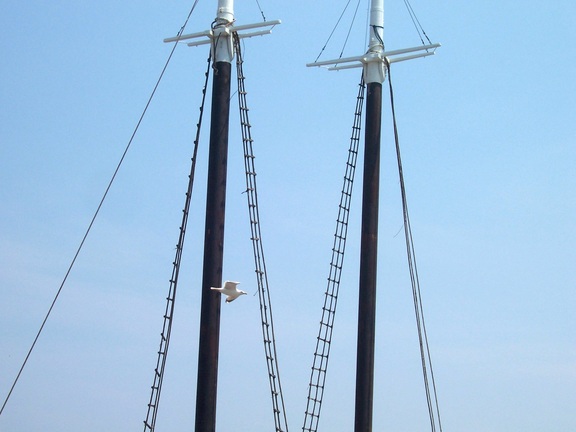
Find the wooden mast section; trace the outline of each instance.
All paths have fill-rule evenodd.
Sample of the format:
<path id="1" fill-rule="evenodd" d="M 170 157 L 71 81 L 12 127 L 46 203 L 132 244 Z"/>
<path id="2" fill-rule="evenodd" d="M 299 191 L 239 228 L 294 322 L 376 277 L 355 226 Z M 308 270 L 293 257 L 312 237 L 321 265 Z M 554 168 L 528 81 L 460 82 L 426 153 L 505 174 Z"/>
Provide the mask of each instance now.
<path id="1" fill-rule="evenodd" d="M 380 61 L 369 61 L 364 68 L 364 80 L 367 86 L 366 108 L 365 143 L 364 158 L 360 265 L 357 352 L 355 409 L 355 432 L 372 431 L 373 389 L 375 341 L 377 263 L 379 194 L 382 86 L 385 76 L 385 65 Z M 383 50 L 383 20 L 384 16 L 383 1 L 372 3 L 370 16 L 370 38 L 368 54 L 377 59 Z"/>
<path id="2" fill-rule="evenodd" d="M 374 365 L 376 317 L 377 262 L 380 159 L 382 93 L 382 84 L 385 80 L 387 65 L 393 62 L 432 55 L 439 44 L 435 44 L 387 52 L 384 51 L 383 33 L 384 23 L 384 0 L 371 0 L 369 30 L 370 38 L 367 52 L 360 56 L 311 63 L 306 66 L 329 66 L 329 70 L 336 70 L 363 67 L 363 77 L 367 86 L 365 138 L 360 259 L 356 383 L 355 406 L 355 432 L 372 432 Z M 399 57 L 395 57 L 409 53 L 417 53 Z"/>
<path id="3" fill-rule="evenodd" d="M 218 35 L 213 44 L 213 80 L 206 208 L 203 272 L 198 362 L 195 425 L 195 432 L 215 432 L 219 349 L 221 296 L 210 288 L 222 286 L 227 168 L 231 77 L 231 63 L 234 55 L 232 40 L 229 33 L 222 31 L 234 21 L 232 3 L 220 1 L 213 31 Z"/>
<path id="4" fill-rule="evenodd" d="M 210 288 L 222 286 L 227 170 L 231 74 L 231 64 L 235 54 L 234 50 L 233 35 L 243 38 L 271 33 L 271 27 L 280 24 L 279 20 L 239 26 L 234 26 L 234 15 L 233 0 L 218 0 L 217 16 L 210 30 L 166 39 L 163 42 L 175 42 L 200 38 L 204 39 L 188 43 L 189 46 L 211 44 L 213 63 L 213 81 L 206 209 L 202 290 L 198 363 L 195 432 L 215 432 L 219 349 L 221 295 Z M 238 32 L 257 28 L 266 28 L 254 32 L 242 34 Z"/>

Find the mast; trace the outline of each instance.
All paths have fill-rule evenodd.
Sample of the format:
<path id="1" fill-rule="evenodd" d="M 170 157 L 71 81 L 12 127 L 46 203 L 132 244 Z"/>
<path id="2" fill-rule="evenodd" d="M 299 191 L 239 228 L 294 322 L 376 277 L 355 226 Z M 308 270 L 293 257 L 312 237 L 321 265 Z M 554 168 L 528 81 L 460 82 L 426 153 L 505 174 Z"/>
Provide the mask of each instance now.
<path id="1" fill-rule="evenodd" d="M 370 39 L 367 52 L 363 55 L 311 63 L 306 66 L 329 66 L 328 70 L 338 70 L 362 67 L 364 81 L 367 87 L 362 210 L 358 321 L 355 409 L 355 432 L 372 432 L 375 344 L 377 271 L 378 221 L 379 199 L 382 96 L 382 84 L 386 77 L 386 69 L 390 63 L 433 55 L 439 44 L 433 44 L 417 47 L 385 52 L 383 38 L 384 16 L 384 0 L 371 0 L 369 28 Z M 417 53 L 401 56 L 409 53 Z"/>
<path id="2" fill-rule="evenodd" d="M 364 77 L 367 87 L 363 185 L 360 266 L 356 382 L 355 409 L 355 432 L 367 432 L 372 430 L 374 361 L 375 344 L 377 269 L 378 224 L 380 170 L 381 117 L 382 99 L 382 84 L 385 78 L 384 64 L 379 57 L 384 50 L 383 41 L 383 29 L 384 9 L 383 0 L 372 0 L 370 15 L 370 40 L 367 55 L 369 59 L 364 66 Z"/>
<path id="3" fill-rule="evenodd" d="M 225 31 L 226 26 L 233 23 L 233 0 L 219 0 L 216 20 L 213 31 L 215 35 L 213 49 L 214 62 L 208 172 L 202 289 L 197 384 L 195 427 L 196 432 L 215 432 L 219 347 L 221 295 L 209 288 L 222 286 L 226 192 L 230 97 L 231 65 L 234 53 L 231 35 Z"/>
<path id="4" fill-rule="evenodd" d="M 167 43 L 200 38 L 203 40 L 187 43 L 188 47 L 211 44 L 213 63 L 213 82 L 206 209 L 201 308 L 198 365 L 195 428 L 195 432 L 215 432 L 219 349 L 221 297 L 220 293 L 210 288 L 222 286 L 226 192 L 231 78 L 232 62 L 235 56 L 233 37 L 244 38 L 269 34 L 275 25 L 280 24 L 279 20 L 234 26 L 234 0 L 218 0 L 217 16 L 210 30 L 163 39 Z M 250 32 L 240 33 L 244 30 L 262 29 Z"/>

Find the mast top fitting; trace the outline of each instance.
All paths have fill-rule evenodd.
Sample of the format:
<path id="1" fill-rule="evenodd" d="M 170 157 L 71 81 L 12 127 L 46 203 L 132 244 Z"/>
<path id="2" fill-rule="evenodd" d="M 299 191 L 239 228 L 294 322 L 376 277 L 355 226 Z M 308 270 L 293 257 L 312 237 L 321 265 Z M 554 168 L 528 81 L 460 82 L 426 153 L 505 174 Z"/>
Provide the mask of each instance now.
<path id="1" fill-rule="evenodd" d="M 366 66 L 365 71 L 369 69 L 369 65 L 373 65 L 383 71 L 385 65 L 397 62 L 434 55 L 436 50 L 441 44 L 437 43 L 415 47 L 396 50 L 377 52 L 369 51 L 363 55 L 316 62 L 307 64 L 306 67 L 328 67 L 328 70 L 339 70 L 357 68 Z M 366 82 L 384 82 L 384 75 L 377 73 L 382 79 L 376 78 L 365 77 Z"/>
<path id="2" fill-rule="evenodd" d="M 240 25 L 233 25 L 233 21 L 225 25 L 217 25 L 213 28 L 209 30 L 164 39 L 164 43 L 179 42 L 192 39 L 196 39 L 205 37 L 208 39 L 194 42 L 189 42 L 187 46 L 196 46 L 208 44 L 211 40 L 222 36 L 223 35 L 229 36 L 233 33 L 236 32 L 240 38 L 245 38 L 269 34 L 276 25 L 281 24 L 281 20 L 275 20 L 271 21 L 266 21 L 252 24 Z M 265 27 L 270 27 L 265 29 L 253 32 L 243 33 L 239 33 L 245 30 L 248 30 Z"/>
<path id="3" fill-rule="evenodd" d="M 165 43 L 174 42 L 179 42 L 192 39 L 206 38 L 205 39 L 187 43 L 188 46 L 197 46 L 211 44 L 214 56 L 215 62 L 226 62 L 231 63 L 234 57 L 234 49 L 231 35 L 236 33 L 240 39 L 269 34 L 276 25 L 281 24 L 281 20 L 267 21 L 253 24 L 241 25 L 233 25 L 234 21 L 230 20 L 224 19 L 220 16 L 215 20 L 211 29 L 205 31 L 163 39 Z M 265 28 L 254 32 L 239 33 L 245 30 L 257 29 Z"/>

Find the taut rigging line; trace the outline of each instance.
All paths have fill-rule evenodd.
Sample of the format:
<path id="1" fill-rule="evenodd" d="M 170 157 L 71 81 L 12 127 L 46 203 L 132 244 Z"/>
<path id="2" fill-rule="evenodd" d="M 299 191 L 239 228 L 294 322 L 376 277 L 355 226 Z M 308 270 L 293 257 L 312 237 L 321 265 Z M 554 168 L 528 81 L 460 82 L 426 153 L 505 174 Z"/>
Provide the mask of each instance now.
<path id="1" fill-rule="evenodd" d="M 166 298 L 166 306 L 156 367 L 155 366 L 153 383 L 151 387 L 151 394 L 148 406 L 146 418 L 144 421 L 144 432 L 148 431 L 153 432 L 155 428 L 163 381 L 171 333 L 177 288 L 183 249 L 194 182 L 198 148 L 205 103 L 210 68 L 211 66 L 211 55 L 209 55 L 207 62 L 207 69 L 205 73 L 205 81 L 202 93 L 202 98 L 199 117 L 194 145 L 188 184 L 179 235 L 173 267 L 172 275 L 170 279 L 169 292 Z"/>
<path id="2" fill-rule="evenodd" d="M 421 361 L 424 382 L 430 423 L 432 432 L 436 431 L 435 412 L 436 414 L 439 431 L 442 432 L 438 398 L 432 365 L 430 352 L 424 317 L 418 273 L 414 246 L 409 216 L 400 150 L 392 83 L 391 84 L 390 66 L 389 62 L 386 62 L 390 94 L 390 98 L 398 169 L 401 192 L 406 248 L 413 296 L 413 300 L 420 347 Z M 432 398 L 429 381 L 432 381 L 432 390 L 433 396 Z"/>
<path id="3" fill-rule="evenodd" d="M 155 94 L 171 60 L 177 45 L 175 43 L 168 57 L 143 110 L 128 142 L 99 203 L 74 255 L 50 306 L 19 370 L 0 409 L 0 415 L 2 414 L 23 371 L 27 363 L 46 324 L 70 274 L 98 215 L 129 150 Z M 178 32 L 178 36 L 182 35 L 192 14 L 194 11 L 199 0 L 195 0 L 184 23 Z"/>

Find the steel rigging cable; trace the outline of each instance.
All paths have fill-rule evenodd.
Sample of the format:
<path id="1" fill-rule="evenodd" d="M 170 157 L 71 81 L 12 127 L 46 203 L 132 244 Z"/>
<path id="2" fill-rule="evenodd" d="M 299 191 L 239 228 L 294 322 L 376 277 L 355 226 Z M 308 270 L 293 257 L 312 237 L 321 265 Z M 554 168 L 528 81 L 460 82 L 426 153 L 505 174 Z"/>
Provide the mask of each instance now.
<path id="1" fill-rule="evenodd" d="M 343 17 L 347 9 L 351 2 L 351 0 L 348 0 L 338 19 L 326 41 L 315 61 L 316 63 L 326 48 L 332 37 L 335 31 Z M 360 2 L 360 0 L 358 1 L 350 27 L 341 52 L 340 57 L 342 57 L 343 52 L 349 38 L 352 26 L 356 17 L 356 16 Z"/>
<path id="2" fill-rule="evenodd" d="M 413 9 L 411 4 L 410 4 L 409 0 L 404 0 L 407 9 L 411 19 L 423 45 L 425 45 L 425 43 L 422 37 L 423 35 L 431 45 L 431 43 L 432 43 L 422 26 Z"/>
<path id="3" fill-rule="evenodd" d="M 402 163 L 399 144 L 399 138 L 395 110 L 393 91 L 390 72 L 390 63 L 386 62 L 388 77 L 393 125 L 401 194 L 403 213 L 405 238 L 406 244 L 408 262 L 412 288 L 414 307 L 420 347 L 422 369 L 431 428 L 432 432 L 436 431 L 435 411 L 437 418 L 439 431 L 442 432 L 438 399 L 432 364 L 423 311 L 422 301 L 413 240 L 408 210 Z M 432 383 L 433 393 L 433 400 L 430 392 L 429 375 Z"/>
<path id="4" fill-rule="evenodd" d="M 38 331 L 20 368 L 6 397 L 0 409 L 0 415 L 2 414 L 23 371 L 31 355 L 50 315 L 59 297 L 75 263 L 91 230 L 94 223 L 108 194 L 124 160 L 147 111 L 166 70 L 170 62 L 177 45 L 175 42 L 173 47 L 146 104 L 121 157 L 105 190 L 105 191 L 87 228 L 71 262 Z M 189 20 L 199 0 L 195 1 L 183 25 L 179 31 L 178 36 L 182 35 Z"/>

